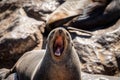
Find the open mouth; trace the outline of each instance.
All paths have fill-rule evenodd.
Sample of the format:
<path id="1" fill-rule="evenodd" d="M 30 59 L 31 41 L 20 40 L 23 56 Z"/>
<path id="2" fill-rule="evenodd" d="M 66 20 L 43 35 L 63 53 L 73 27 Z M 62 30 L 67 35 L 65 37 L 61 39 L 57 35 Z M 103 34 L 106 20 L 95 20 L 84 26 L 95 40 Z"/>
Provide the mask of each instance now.
<path id="1" fill-rule="evenodd" d="M 64 50 L 64 40 L 62 36 L 60 35 L 58 36 L 57 36 L 55 40 L 53 45 L 53 49 L 54 55 L 58 57 L 61 56 Z"/>

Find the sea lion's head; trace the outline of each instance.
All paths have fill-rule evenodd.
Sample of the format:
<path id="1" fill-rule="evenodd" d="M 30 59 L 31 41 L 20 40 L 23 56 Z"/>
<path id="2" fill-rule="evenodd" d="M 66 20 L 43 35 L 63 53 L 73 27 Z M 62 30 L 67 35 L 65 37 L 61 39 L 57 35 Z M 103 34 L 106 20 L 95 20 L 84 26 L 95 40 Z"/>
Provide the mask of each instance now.
<path id="1" fill-rule="evenodd" d="M 70 52 L 70 51 L 72 48 L 72 40 L 70 35 L 68 31 L 63 28 L 57 28 L 53 30 L 52 30 L 49 35 L 47 41 L 48 41 L 47 46 L 47 48 L 50 54 L 51 58 L 55 61 L 60 61 L 65 59 L 67 55 L 68 57 Z"/>

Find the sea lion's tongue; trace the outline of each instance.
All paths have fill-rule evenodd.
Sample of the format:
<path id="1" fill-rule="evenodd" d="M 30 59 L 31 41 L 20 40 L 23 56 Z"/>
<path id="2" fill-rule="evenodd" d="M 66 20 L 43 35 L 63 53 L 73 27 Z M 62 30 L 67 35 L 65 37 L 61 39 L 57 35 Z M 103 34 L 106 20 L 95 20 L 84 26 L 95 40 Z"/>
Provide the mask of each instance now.
<path id="1" fill-rule="evenodd" d="M 63 40 L 62 36 L 58 36 L 55 41 L 54 48 L 55 46 L 55 55 L 57 56 L 61 56 L 61 55 L 63 51 L 63 45 L 64 47 L 63 42 Z"/>

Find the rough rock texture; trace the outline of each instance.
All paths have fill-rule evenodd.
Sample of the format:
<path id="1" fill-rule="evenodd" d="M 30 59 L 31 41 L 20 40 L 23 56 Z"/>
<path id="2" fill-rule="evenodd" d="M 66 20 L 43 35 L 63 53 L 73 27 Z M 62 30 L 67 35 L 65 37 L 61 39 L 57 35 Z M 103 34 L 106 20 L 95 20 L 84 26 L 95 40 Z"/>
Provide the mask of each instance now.
<path id="1" fill-rule="evenodd" d="M 0 68 L 0 80 L 4 77 L 7 72 L 9 72 L 9 69 L 2 68 L 1 70 Z"/>
<path id="2" fill-rule="evenodd" d="M 103 75 L 96 75 L 90 74 L 82 73 L 82 80 L 120 80 L 120 77 L 116 77 Z"/>
<path id="3" fill-rule="evenodd" d="M 41 20 L 46 21 L 47 20 L 47 16 L 49 16 L 49 14 L 53 12 L 59 5 L 59 3 L 55 0 L 45 0 L 41 1 L 39 0 L 40 2 L 39 3 L 35 2 L 37 3 L 31 6 L 25 6 L 24 9 L 28 16 L 34 18 L 38 20 Z"/>
<path id="4" fill-rule="evenodd" d="M 0 1 L 0 63 L 2 63 L 2 65 L 0 65 L 0 68 L 4 67 L 8 67 L 8 68 L 12 67 L 13 65 L 17 60 L 24 52 L 29 51 L 35 49 L 41 49 L 42 47 L 43 40 L 43 36 L 44 35 L 40 34 L 44 32 L 45 22 L 46 19 L 48 15 L 49 14 L 53 11 L 59 6 L 59 2 L 55 0 L 20 0 L 4 0 Z M 8 66 L 9 64 L 9 67 Z"/>
<path id="5" fill-rule="evenodd" d="M 11 14 L 9 14 L 9 17 L 5 18 L 7 19 L 2 20 L 0 24 L 1 24 L 0 30 L 1 28 L 0 34 L 1 32 L 0 37 L 0 59 L 3 60 L 1 59 L 6 60 L 10 60 L 10 57 L 14 57 L 14 55 L 20 55 L 27 51 L 28 51 L 34 48 L 39 44 L 40 49 L 42 45 L 42 38 L 41 31 L 39 29 L 43 23 L 27 17 L 28 16 L 22 15 L 20 13 L 18 9 L 17 11 Z"/>
<path id="6" fill-rule="evenodd" d="M 1 70 L 0 68 L 0 80 L 3 80 L 3 79 L 3 78 L 6 74 L 8 71 L 9 73 L 9 69 L 2 68 Z M 6 79 L 4 79 L 4 80 L 18 80 L 17 78 L 17 74 L 15 73 L 10 74 Z"/>
<path id="7" fill-rule="evenodd" d="M 120 20 L 113 26 L 112 26 L 109 28 L 101 30 L 93 31 L 92 34 L 94 34 L 90 37 L 89 38 L 87 33 L 87 35 L 84 34 L 83 36 L 80 32 L 79 35 L 80 36 L 75 37 L 74 40 L 74 44 L 77 51 L 79 55 L 80 59 L 82 63 L 82 70 L 89 73 L 102 74 L 100 73 L 107 75 L 116 75 L 114 74 L 118 73 L 120 67 L 119 64 L 119 60 L 120 56 L 119 51 L 120 45 L 119 40 L 120 42 Z"/>

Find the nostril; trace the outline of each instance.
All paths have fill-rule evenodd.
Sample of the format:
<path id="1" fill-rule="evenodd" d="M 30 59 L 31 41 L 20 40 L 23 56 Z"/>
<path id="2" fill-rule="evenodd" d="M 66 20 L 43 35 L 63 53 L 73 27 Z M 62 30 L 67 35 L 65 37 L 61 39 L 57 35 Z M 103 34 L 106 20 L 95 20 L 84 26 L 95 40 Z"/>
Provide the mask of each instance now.
<path id="1" fill-rule="evenodd" d="M 59 33 L 62 33 L 62 30 L 60 28 Z"/>

